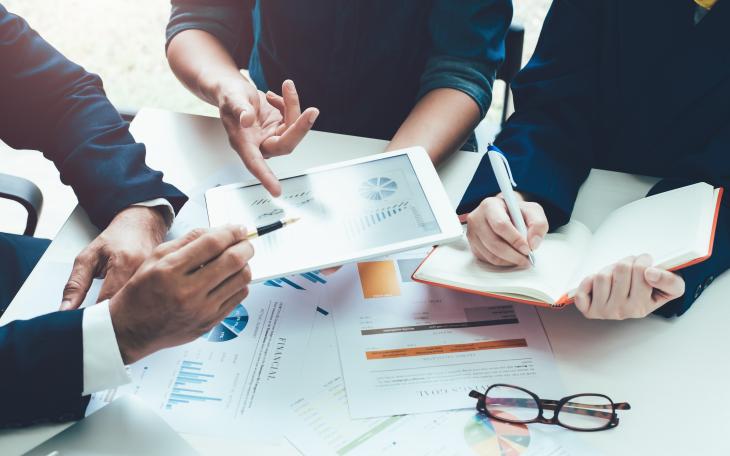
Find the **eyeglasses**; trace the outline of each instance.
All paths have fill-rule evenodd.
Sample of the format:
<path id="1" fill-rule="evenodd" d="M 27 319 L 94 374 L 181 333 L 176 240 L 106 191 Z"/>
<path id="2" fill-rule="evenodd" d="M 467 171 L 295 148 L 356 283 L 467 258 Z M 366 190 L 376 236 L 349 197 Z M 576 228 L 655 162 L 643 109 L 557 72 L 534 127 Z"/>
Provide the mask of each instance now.
<path id="1" fill-rule="evenodd" d="M 615 403 L 607 396 L 600 394 L 578 394 L 565 397 L 559 400 L 546 400 L 523 388 L 505 384 L 493 384 L 483 394 L 473 390 L 469 393 L 470 397 L 478 399 L 476 407 L 478 411 L 493 419 L 504 422 L 518 424 L 540 423 L 558 425 L 574 431 L 599 431 L 616 427 L 620 422 L 615 410 L 629 410 L 630 406 L 627 402 Z M 554 410 L 552 418 L 544 418 L 544 410 Z"/>

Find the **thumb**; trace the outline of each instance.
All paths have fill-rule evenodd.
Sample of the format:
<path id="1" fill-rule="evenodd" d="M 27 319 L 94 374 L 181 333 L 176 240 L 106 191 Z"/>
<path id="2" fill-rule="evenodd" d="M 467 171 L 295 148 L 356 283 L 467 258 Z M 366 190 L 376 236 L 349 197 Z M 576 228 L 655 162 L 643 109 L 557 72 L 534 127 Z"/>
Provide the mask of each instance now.
<path id="1" fill-rule="evenodd" d="M 250 103 L 246 102 L 241 105 L 240 109 L 239 118 L 239 122 L 242 128 L 247 128 L 252 127 L 256 119 L 256 112 L 253 106 Z"/>
<path id="2" fill-rule="evenodd" d="M 64 288 L 62 302 L 60 310 L 70 310 L 78 308 L 81 304 L 86 296 L 86 294 L 92 283 L 99 260 L 98 255 L 94 252 L 84 252 L 78 256 L 75 262 L 68 281 Z"/>
<path id="3" fill-rule="evenodd" d="M 649 267 L 644 272 L 644 277 L 648 284 L 652 286 L 655 290 L 655 300 L 664 303 L 679 297 L 683 295 L 685 290 L 685 284 L 681 277 L 671 272 L 653 267 Z"/>

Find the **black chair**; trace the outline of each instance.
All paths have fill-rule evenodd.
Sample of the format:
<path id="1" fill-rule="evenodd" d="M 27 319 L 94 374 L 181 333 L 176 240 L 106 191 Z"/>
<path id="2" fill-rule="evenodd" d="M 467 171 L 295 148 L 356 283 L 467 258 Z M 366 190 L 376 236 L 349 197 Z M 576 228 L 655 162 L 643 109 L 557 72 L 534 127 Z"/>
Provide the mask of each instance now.
<path id="1" fill-rule="evenodd" d="M 27 213 L 26 227 L 23 234 L 27 236 L 33 236 L 37 227 L 38 219 L 42 209 L 43 201 L 43 196 L 39 188 L 32 182 L 23 178 L 0 173 L 0 198 L 14 201 L 19 203 L 26 209 Z"/>
<path id="2" fill-rule="evenodd" d="M 501 120 L 501 124 L 503 127 L 507 119 L 511 96 L 511 83 L 521 68 L 523 52 L 525 31 L 523 26 L 513 23 L 509 28 L 508 32 L 505 39 L 505 59 L 502 65 L 497 72 L 496 78 L 505 82 L 505 88 Z"/>

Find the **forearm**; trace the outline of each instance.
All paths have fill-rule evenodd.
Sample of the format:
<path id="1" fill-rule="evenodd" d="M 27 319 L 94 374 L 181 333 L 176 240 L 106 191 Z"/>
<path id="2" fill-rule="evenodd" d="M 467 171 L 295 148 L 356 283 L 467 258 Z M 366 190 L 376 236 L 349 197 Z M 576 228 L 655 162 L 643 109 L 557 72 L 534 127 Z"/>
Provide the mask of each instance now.
<path id="1" fill-rule="evenodd" d="M 24 426 L 49 421 L 65 421 L 81 418 L 87 402 L 82 396 L 83 381 L 82 310 L 67 312 L 56 312 L 27 320 L 17 320 L 0 328 L 0 362 L 3 367 L 3 374 L 0 379 L 0 428 Z"/>
<path id="2" fill-rule="evenodd" d="M 387 149 L 392 150 L 415 146 L 422 146 L 427 150 L 433 162 L 438 163 L 452 153 L 458 150 L 468 138 L 480 120 L 480 112 L 478 106 L 471 97 L 458 90 L 447 88 L 432 90 L 420 99 L 401 126 L 392 139 Z"/>
<path id="3" fill-rule="evenodd" d="M 218 96 L 220 85 L 225 81 L 235 80 L 239 83 L 245 81 L 238 68 L 233 58 L 219 40 L 209 33 L 201 30 L 190 29 L 179 33 L 171 40 L 167 49 L 167 56 L 170 67 L 177 77 L 190 91 L 203 100 L 215 106 L 219 104 Z"/>

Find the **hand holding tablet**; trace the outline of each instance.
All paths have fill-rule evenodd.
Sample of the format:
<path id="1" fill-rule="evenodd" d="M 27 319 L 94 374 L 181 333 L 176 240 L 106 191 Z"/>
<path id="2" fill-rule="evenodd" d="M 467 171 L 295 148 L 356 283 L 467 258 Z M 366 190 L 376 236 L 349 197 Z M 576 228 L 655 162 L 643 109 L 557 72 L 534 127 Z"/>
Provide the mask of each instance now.
<path id="1" fill-rule="evenodd" d="M 312 169 L 297 175 L 281 178 L 282 195 L 274 199 L 259 182 L 235 184 L 214 188 L 205 193 L 211 227 L 233 223 L 254 227 L 274 222 L 286 217 L 300 217 L 296 224 L 252 241 L 257 254 L 251 262 L 254 282 L 309 271 L 316 270 L 429 245 L 434 245 L 460 238 L 462 229 L 433 165 L 423 148 L 410 148 Z"/>

